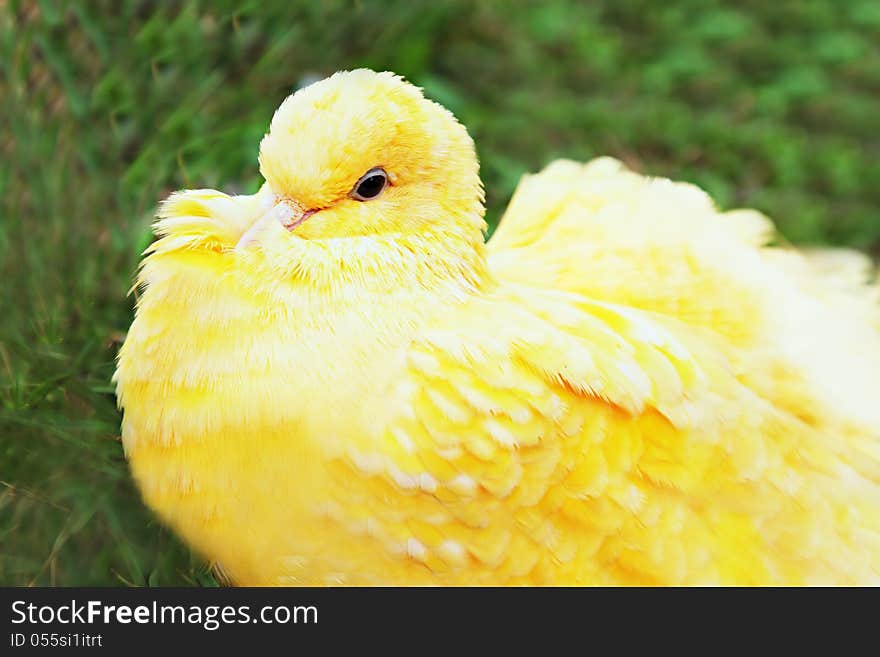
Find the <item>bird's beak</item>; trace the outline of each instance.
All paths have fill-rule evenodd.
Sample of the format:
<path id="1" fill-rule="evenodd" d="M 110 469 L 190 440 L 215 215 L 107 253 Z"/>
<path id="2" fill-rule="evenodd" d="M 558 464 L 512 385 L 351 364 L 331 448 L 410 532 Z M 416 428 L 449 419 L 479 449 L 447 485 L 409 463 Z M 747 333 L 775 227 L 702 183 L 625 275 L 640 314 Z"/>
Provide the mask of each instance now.
<path id="1" fill-rule="evenodd" d="M 240 251 L 256 241 L 259 234 L 273 221 L 279 222 L 286 230 L 291 231 L 315 213 L 315 210 L 307 210 L 299 204 L 286 199 L 279 199 L 249 227 L 245 231 L 239 239 L 235 247 L 235 251 Z"/>

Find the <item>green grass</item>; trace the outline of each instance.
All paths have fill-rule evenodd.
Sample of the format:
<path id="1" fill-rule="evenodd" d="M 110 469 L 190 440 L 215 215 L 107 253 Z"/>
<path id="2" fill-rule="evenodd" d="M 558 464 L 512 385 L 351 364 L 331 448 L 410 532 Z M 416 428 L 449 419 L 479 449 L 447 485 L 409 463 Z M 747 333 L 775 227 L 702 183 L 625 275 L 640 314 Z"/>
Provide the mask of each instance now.
<path id="1" fill-rule="evenodd" d="M 165 10 L 137 1 L 80 3 L 0 2 L 0 410 L 0 584 L 212 584 L 208 571 L 144 510 L 129 479 L 118 437 L 120 420 L 109 381 L 116 351 L 132 316 L 132 300 L 126 295 L 157 201 L 176 188 L 215 186 L 228 191 L 255 191 L 259 182 L 255 160 L 257 145 L 277 104 L 302 80 L 357 66 L 396 70 L 457 113 L 478 142 L 491 220 L 497 219 L 520 175 L 562 155 L 585 160 L 601 153 L 615 155 L 641 171 L 695 181 L 710 190 L 722 206 L 755 206 L 775 218 L 787 237 L 795 243 L 840 244 L 880 252 L 880 11 L 877 0 L 824 1 L 526 2 L 364 2 L 191 2 Z"/>

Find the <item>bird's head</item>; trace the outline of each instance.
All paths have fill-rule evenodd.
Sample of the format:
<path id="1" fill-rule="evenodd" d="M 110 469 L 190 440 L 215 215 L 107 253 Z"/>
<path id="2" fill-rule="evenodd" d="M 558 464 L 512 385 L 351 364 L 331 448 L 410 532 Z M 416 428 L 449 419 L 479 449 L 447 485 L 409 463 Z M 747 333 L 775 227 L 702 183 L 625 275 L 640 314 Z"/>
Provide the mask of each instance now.
<path id="1" fill-rule="evenodd" d="M 420 90 L 393 74 L 361 70 L 339 73 L 301 89 L 282 102 L 260 146 L 260 170 L 266 181 L 264 215 L 244 228 L 236 250 L 247 250 L 256 245 L 277 263 L 287 258 L 302 274 L 311 265 L 325 270 L 329 261 L 345 261 L 348 269 L 357 268 L 360 260 L 371 257 L 383 262 L 394 261 L 393 253 L 424 260 L 446 256 L 467 257 L 467 251 L 481 248 L 483 223 L 483 193 L 473 143 L 466 130 L 448 110 L 425 98 Z"/>

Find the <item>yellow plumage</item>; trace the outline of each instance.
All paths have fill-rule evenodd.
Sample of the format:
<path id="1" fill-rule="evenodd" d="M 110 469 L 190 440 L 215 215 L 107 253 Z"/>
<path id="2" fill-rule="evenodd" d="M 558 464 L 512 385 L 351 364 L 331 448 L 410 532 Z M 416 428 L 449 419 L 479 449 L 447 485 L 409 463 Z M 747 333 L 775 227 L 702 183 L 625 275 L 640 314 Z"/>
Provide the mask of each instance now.
<path id="1" fill-rule="evenodd" d="M 561 160 L 521 183 L 494 237 L 484 245 L 482 194 L 472 142 L 451 115 L 394 75 L 359 71 L 336 75 L 288 97 L 276 114 L 259 154 L 266 185 L 253 197 L 202 190 L 175 193 L 162 207 L 155 241 L 140 270 L 137 316 L 119 356 L 117 380 L 126 452 L 146 503 L 238 584 L 869 584 L 880 580 L 880 305 L 862 262 L 848 254 L 805 254 L 769 246 L 771 222 L 753 211 L 718 212 L 706 194 L 691 185 L 643 177 L 604 157 L 584 165 Z M 352 192 L 362 175 L 380 166 L 389 184 L 376 198 L 361 200 Z"/>

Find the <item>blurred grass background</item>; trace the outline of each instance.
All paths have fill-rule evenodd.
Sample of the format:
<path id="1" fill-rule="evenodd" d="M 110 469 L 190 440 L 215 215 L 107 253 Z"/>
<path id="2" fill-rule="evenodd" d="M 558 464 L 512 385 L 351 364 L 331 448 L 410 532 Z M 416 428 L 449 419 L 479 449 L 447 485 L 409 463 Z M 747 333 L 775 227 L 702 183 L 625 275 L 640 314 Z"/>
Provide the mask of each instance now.
<path id="1" fill-rule="evenodd" d="M 723 207 L 754 206 L 771 215 L 794 243 L 846 245 L 880 253 L 880 4 L 875 0 L 725 1 L 475 2 L 206 2 L 156 3 L 134 0 L 77 3 L 0 1 L 0 310 L 0 584 L 213 584 L 209 571 L 145 512 L 128 476 L 118 436 L 119 417 L 110 383 L 114 356 L 133 313 L 127 294 L 157 201 L 176 188 L 212 186 L 237 193 L 257 190 L 256 148 L 275 107 L 297 84 L 342 69 L 364 66 L 402 73 L 456 113 L 477 141 L 487 188 L 490 223 L 497 219 L 520 176 L 561 155 L 581 159 L 610 153 L 643 172 L 691 180 L 709 189 Z"/>

